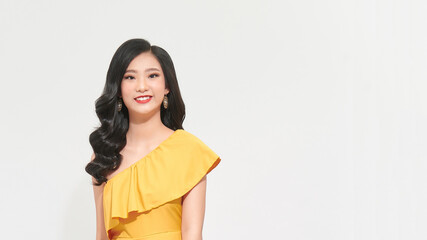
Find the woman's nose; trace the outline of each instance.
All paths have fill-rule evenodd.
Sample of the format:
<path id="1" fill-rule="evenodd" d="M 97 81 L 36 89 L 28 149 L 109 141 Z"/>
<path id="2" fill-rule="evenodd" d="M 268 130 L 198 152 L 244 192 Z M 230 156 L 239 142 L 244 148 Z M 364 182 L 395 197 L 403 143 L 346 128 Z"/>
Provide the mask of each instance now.
<path id="1" fill-rule="evenodd" d="M 143 92 L 146 90 L 147 86 L 146 80 L 143 78 L 138 78 L 137 83 L 137 89 L 135 90 Z"/>

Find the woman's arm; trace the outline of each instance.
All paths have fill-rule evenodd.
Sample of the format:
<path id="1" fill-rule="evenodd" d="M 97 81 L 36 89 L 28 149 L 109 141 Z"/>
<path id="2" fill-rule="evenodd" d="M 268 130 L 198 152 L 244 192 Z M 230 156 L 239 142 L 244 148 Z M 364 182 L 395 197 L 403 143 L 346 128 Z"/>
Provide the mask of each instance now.
<path id="1" fill-rule="evenodd" d="M 183 196 L 182 211 L 182 224 L 181 228 L 182 234 L 182 240 L 202 240 L 202 233 L 205 211 L 206 187 L 207 183 L 207 179 L 206 174 L 198 184 L 194 187 L 187 193 Z"/>
<path id="2" fill-rule="evenodd" d="M 95 202 L 96 214 L 96 240 L 106 240 L 108 239 L 105 228 L 103 212 L 103 191 L 105 184 L 104 182 L 102 185 L 98 186 L 93 185 L 93 189 Z M 91 161 L 96 157 L 93 153 Z M 92 181 L 96 183 L 96 179 L 92 177 Z"/>

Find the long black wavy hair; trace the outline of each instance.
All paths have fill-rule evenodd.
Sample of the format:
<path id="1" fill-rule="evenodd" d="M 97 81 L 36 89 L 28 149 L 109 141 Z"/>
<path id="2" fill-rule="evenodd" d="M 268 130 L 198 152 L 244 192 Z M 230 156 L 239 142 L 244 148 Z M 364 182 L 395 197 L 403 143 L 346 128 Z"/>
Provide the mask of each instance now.
<path id="1" fill-rule="evenodd" d="M 177 80 L 175 69 L 171 58 L 167 52 L 162 48 L 151 44 L 146 40 L 142 39 L 130 39 L 123 43 L 116 51 L 110 63 L 106 78 L 106 82 L 102 94 L 95 102 L 96 113 L 100 121 L 101 125 L 89 135 L 89 141 L 96 157 L 86 165 L 85 171 L 94 177 L 97 182 L 92 184 L 98 186 L 107 181 L 106 176 L 120 166 L 122 159 L 120 152 L 126 145 L 126 136 L 129 126 L 129 118 L 128 111 L 124 103 L 120 112 L 118 110 L 118 99 L 121 93 L 121 82 L 128 66 L 133 59 L 141 53 L 150 51 L 160 63 L 165 79 L 165 87 L 169 89 L 168 98 L 168 108 L 164 109 L 163 104 L 161 104 L 161 120 L 165 126 L 173 130 L 183 129 L 182 124 L 185 117 L 185 105 L 182 99 Z"/>

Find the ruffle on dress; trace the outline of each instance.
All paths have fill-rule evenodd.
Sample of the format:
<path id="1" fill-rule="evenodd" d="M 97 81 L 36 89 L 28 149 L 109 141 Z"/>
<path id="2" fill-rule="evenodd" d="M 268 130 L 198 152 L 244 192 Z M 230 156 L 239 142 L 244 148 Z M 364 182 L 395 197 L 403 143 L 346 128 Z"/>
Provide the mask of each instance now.
<path id="1" fill-rule="evenodd" d="M 107 232 L 119 223 L 119 218 L 128 218 L 128 214 L 135 211 L 139 213 L 145 212 L 185 195 L 189 191 L 207 174 L 217 166 L 221 160 L 219 156 L 198 138 L 192 134 L 182 129 L 178 129 L 151 152 L 127 168 L 123 170 L 108 180 L 104 187 L 103 194 L 103 203 L 105 227 Z"/>

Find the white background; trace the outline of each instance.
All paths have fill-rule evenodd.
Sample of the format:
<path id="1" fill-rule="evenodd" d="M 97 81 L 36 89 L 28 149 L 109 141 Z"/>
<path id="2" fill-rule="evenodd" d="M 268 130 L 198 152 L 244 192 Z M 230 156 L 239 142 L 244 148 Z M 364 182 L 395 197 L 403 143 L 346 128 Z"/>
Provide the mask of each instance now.
<path id="1" fill-rule="evenodd" d="M 204 227 L 204 239 L 270 239 L 315 240 L 427 239 L 427 169 L 426 156 L 427 131 L 426 84 L 427 44 L 427 5 L 426 1 L 380 0 L 220 1 L 0 1 L 0 67 L 2 115 L 0 127 L 2 143 L 0 217 L 2 239 L 95 239 L 95 208 L 90 176 L 84 170 L 92 151 L 88 139 L 89 135 L 98 125 L 94 102 L 102 91 L 109 62 L 119 45 L 130 38 L 144 38 L 168 51 L 173 59 L 187 112 L 184 128 L 200 138 L 222 158 L 222 163 L 208 175 L 207 204 Z"/>

